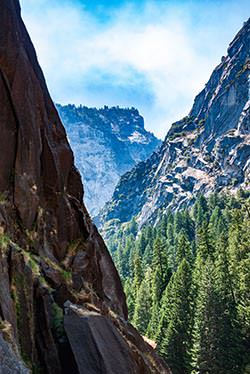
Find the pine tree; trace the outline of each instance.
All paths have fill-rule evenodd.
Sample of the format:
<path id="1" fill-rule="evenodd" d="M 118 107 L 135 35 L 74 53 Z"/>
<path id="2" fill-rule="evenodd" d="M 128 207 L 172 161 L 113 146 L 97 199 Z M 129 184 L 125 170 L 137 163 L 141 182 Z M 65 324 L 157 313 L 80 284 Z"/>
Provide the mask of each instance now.
<path id="1" fill-rule="evenodd" d="M 152 267 L 153 271 L 157 269 L 158 266 L 159 270 L 161 283 L 161 289 L 164 284 L 167 276 L 168 270 L 167 252 L 164 243 L 163 239 L 159 236 L 158 235 L 153 244 L 153 250 Z"/>
<path id="2" fill-rule="evenodd" d="M 143 229 L 141 233 L 137 242 L 137 251 L 140 257 L 142 258 L 144 254 L 147 244 L 147 239 L 145 231 L 145 229 Z"/>
<path id="3" fill-rule="evenodd" d="M 176 273 L 173 275 L 172 280 L 166 290 L 166 294 L 164 296 L 164 304 L 161 310 L 163 314 L 161 320 L 161 336 L 158 334 L 159 350 L 168 363 L 173 373 L 174 374 L 184 374 L 189 372 L 189 365 L 188 348 L 190 344 L 190 333 L 189 329 L 190 325 L 190 297 L 191 275 L 191 271 L 189 263 L 184 258 L 178 268 Z"/>
<path id="4" fill-rule="evenodd" d="M 119 254 L 118 261 L 118 269 L 120 274 L 123 279 L 125 279 L 130 276 L 130 269 L 129 262 L 130 254 L 132 250 L 134 241 L 132 235 L 127 235 L 129 236 L 125 239 L 124 244 L 123 250 L 118 247 L 118 256 Z"/>
<path id="5" fill-rule="evenodd" d="M 145 335 L 147 331 L 149 322 L 150 322 L 151 312 L 151 307 L 152 303 L 151 296 L 151 290 L 150 283 L 151 275 L 150 271 L 147 271 L 143 280 L 142 281 L 138 290 L 135 302 L 134 313 L 132 322 L 135 327 L 139 330 L 142 335 Z"/>
<path id="6" fill-rule="evenodd" d="M 151 267 L 152 263 L 153 253 L 153 245 L 147 244 L 144 254 L 143 259 L 143 266 L 144 268 Z"/>
<path id="7" fill-rule="evenodd" d="M 135 298 L 135 294 L 133 291 L 132 283 L 130 278 L 128 278 L 125 280 L 124 287 L 124 291 L 126 295 L 126 299 L 127 303 L 129 320 L 132 320 L 134 314 Z"/>
<path id="8" fill-rule="evenodd" d="M 214 294 L 213 283 L 215 273 L 213 263 L 210 257 L 204 261 L 206 262 L 200 264 L 200 281 L 199 290 L 196 301 L 195 316 L 194 320 L 193 335 L 192 356 L 193 374 L 205 374 L 214 373 L 209 369 L 216 356 L 211 350 L 212 345 L 211 341 L 213 336 L 216 337 L 216 315 L 215 310 L 217 301 Z"/>
<path id="9" fill-rule="evenodd" d="M 225 257 L 221 254 L 216 264 L 213 261 L 209 255 L 202 267 L 200 282 L 196 306 L 196 310 L 194 322 L 192 358 L 193 368 L 192 373 L 203 374 L 216 373 L 221 374 L 228 373 L 235 374 L 240 372 L 238 357 L 238 349 L 239 345 L 238 340 L 237 331 L 234 326 L 235 308 L 234 301 L 223 268 L 226 267 Z"/>
<path id="10" fill-rule="evenodd" d="M 230 274 L 229 267 L 228 240 L 227 230 L 222 219 L 218 223 L 220 234 L 217 240 L 215 256 L 215 277 L 214 281 L 217 292 L 219 296 L 219 303 L 221 315 L 221 320 L 219 333 L 221 345 L 219 348 L 223 351 L 220 359 L 221 366 L 225 368 L 229 367 L 232 373 L 238 373 L 240 369 L 242 349 L 241 340 L 241 334 L 239 328 L 238 322 L 236 321 L 237 317 L 237 309 L 236 300 L 233 287 L 232 275 Z"/>
<path id="11" fill-rule="evenodd" d="M 181 230 L 177 237 L 176 250 L 176 264 L 177 268 L 178 266 L 184 258 L 188 261 L 191 266 L 193 262 L 193 259 L 191 247 L 191 246 L 187 236 L 184 230 Z"/>
<path id="12" fill-rule="evenodd" d="M 156 335 L 160 320 L 160 302 L 162 291 L 162 285 L 163 287 L 161 270 L 159 265 L 157 265 L 152 277 L 152 289 L 151 287 L 152 292 L 151 296 L 152 304 L 150 314 L 151 316 L 147 331 L 147 336 L 148 336 L 153 339 Z"/>
<path id="13" fill-rule="evenodd" d="M 138 253 L 136 253 L 134 258 L 133 267 L 133 277 L 132 290 L 134 299 L 136 300 L 138 291 L 142 281 L 143 277 L 143 271 L 141 261 L 141 259 Z"/>
<path id="14" fill-rule="evenodd" d="M 229 229 L 229 247 L 230 261 L 229 266 L 231 275 L 233 282 L 233 287 L 237 303 L 238 319 L 241 327 L 243 344 L 243 356 L 242 360 L 244 369 L 246 373 L 250 372 L 250 359 L 249 355 L 250 347 L 250 272 L 250 233 L 249 229 L 250 225 L 250 219 L 248 211 L 242 203 L 242 210 L 233 210 L 231 222 Z"/>
<path id="15" fill-rule="evenodd" d="M 205 260 L 208 256 L 212 254 L 212 250 L 209 239 L 209 235 L 208 226 L 206 222 L 204 222 L 196 228 L 196 248 L 197 256 L 199 256 Z"/>
<path id="16" fill-rule="evenodd" d="M 175 234 L 178 234 L 183 228 L 183 214 L 179 211 L 178 210 L 174 216 L 174 230 Z"/>
<path id="17" fill-rule="evenodd" d="M 163 214 L 161 217 L 159 225 L 159 227 L 158 231 L 161 236 L 165 236 L 166 234 L 168 220 L 167 215 Z"/>
<path id="18" fill-rule="evenodd" d="M 216 245 L 217 237 L 219 233 L 219 222 L 221 219 L 221 212 L 218 206 L 216 206 L 212 211 L 212 213 L 210 217 L 208 226 L 209 240 L 211 244 L 214 247 Z"/>
<path id="19" fill-rule="evenodd" d="M 183 226 L 182 231 L 183 229 L 190 243 L 193 239 L 194 241 L 195 233 L 195 225 L 193 220 L 191 217 L 189 210 L 185 209 L 183 213 L 182 212 L 183 218 Z"/>
<path id="20" fill-rule="evenodd" d="M 158 349 L 159 351 L 162 344 L 165 332 L 166 329 L 171 319 L 172 314 L 171 311 L 172 311 L 175 299 L 174 282 L 174 276 L 172 276 L 165 290 L 164 291 L 160 304 L 160 314 L 159 316 L 160 322 L 157 329 L 156 338 Z"/>
<path id="21" fill-rule="evenodd" d="M 172 221 L 173 219 L 168 221 L 167 230 L 166 234 L 167 238 L 166 242 L 167 254 L 169 261 L 169 265 L 172 270 L 176 269 L 175 268 L 175 236 L 174 227 Z"/>

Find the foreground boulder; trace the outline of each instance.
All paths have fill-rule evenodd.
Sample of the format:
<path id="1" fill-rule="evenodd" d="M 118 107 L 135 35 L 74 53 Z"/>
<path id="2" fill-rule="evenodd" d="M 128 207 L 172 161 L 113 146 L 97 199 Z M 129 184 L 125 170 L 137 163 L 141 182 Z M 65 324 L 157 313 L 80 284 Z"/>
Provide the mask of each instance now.
<path id="1" fill-rule="evenodd" d="M 111 315 L 107 316 L 102 314 L 96 310 L 91 311 L 85 308 L 73 305 L 68 302 L 64 319 L 65 330 L 68 337 L 75 356 L 80 374 L 88 373 L 93 374 L 97 373 L 118 374 L 129 374 L 142 372 L 145 374 L 154 372 L 169 373 L 163 361 L 161 362 L 149 346 L 146 346 L 144 340 L 137 333 L 131 325 L 125 324 L 123 320 L 115 318 Z M 84 341 L 84 345 L 79 343 Z"/>
<path id="2" fill-rule="evenodd" d="M 111 373 L 117 371 L 117 365 L 129 367 L 138 372 L 167 373 L 168 369 L 139 335 L 127 322 L 127 309 L 124 295 L 118 274 L 103 241 L 92 222 L 83 204 L 83 190 L 79 174 L 74 166 L 73 155 L 66 138 L 65 132 L 48 92 L 42 72 L 38 64 L 35 51 L 20 16 L 19 0 L 0 0 L 0 124 L 1 128 L 0 147 L 1 151 L 0 166 L 0 373 L 25 373 L 29 371 L 50 374 L 103 372 L 97 362 L 102 356 L 106 367 Z M 92 326 L 92 316 L 87 324 L 80 320 L 73 323 L 74 328 L 69 332 L 69 315 L 64 320 L 65 304 L 71 303 L 80 309 L 89 310 L 89 317 L 94 309 L 99 316 L 97 328 L 90 333 L 88 324 Z M 99 350 L 95 350 L 83 340 L 86 336 Z M 100 350 L 106 344 L 106 336 L 111 339 L 112 344 L 104 349 Z M 120 352 L 115 360 L 110 360 L 113 351 Z M 87 358 L 88 369 L 84 366 Z"/>

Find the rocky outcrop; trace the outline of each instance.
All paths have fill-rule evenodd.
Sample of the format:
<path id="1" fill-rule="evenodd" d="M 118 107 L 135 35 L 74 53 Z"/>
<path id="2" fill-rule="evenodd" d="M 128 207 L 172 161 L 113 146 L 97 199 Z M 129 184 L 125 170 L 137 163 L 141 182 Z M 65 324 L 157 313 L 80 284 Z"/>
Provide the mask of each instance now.
<path id="1" fill-rule="evenodd" d="M 116 185 L 122 175 L 133 168 L 137 163 L 147 159 L 160 144 L 160 142 L 152 133 L 145 131 L 143 118 L 139 113 L 137 109 L 133 108 L 105 107 L 100 109 L 83 107 L 84 106 L 77 107 L 73 105 L 65 105 L 67 106 L 56 105 L 67 132 L 68 137 L 75 156 L 75 161 L 83 179 L 85 190 L 84 200 L 92 217 L 96 216 L 105 203 L 110 200 L 114 191 Z"/>
<path id="2" fill-rule="evenodd" d="M 149 160 L 141 163 L 122 177 L 115 191 L 111 202 L 107 204 L 100 216 L 101 221 L 106 230 L 111 228 L 122 222 L 127 222 L 135 215 L 140 226 L 149 221 L 156 221 L 159 208 L 164 212 L 168 208 L 175 210 L 191 204 L 197 195 L 202 194 L 207 195 L 214 191 L 235 192 L 240 188 L 248 189 L 250 185 L 250 45 L 250 20 L 248 20 L 230 45 L 227 56 L 222 58 L 202 92 L 195 99 L 193 107 L 188 116 L 172 125 L 161 148 L 151 156 Z M 126 199 L 121 198 L 126 195 Z"/>
<path id="3" fill-rule="evenodd" d="M 164 374 L 169 372 L 165 365 L 152 351 L 148 346 L 144 355 L 140 354 L 140 349 L 145 352 L 145 342 L 141 337 L 137 336 L 137 340 L 133 341 L 131 337 L 135 338 L 137 334 L 131 325 L 125 325 L 121 319 L 115 319 L 101 314 L 95 310 L 90 311 L 78 306 L 78 307 L 68 303 L 66 306 L 66 313 L 64 318 L 65 330 L 73 348 L 80 374 L 90 373 L 91 374 L 101 373 L 106 374 L 127 374 L 138 373 L 149 374 L 156 371 Z M 93 367 L 93 356 L 95 359 L 95 364 Z M 86 344 L 89 350 L 84 349 Z M 84 345 L 78 343 L 84 341 Z"/>
<path id="4" fill-rule="evenodd" d="M 77 360 L 76 348 L 65 332 L 64 325 L 64 303 L 69 302 L 89 310 L 96 309 L 98 313 L 114 320 L 123 320 L 125 330 L 128 330 L 126 302 L 119 277 L 103 241 L 92 222 L 82 202 L 83 192 L 80 176 L 74 165 L 73 155 L 67 140 L 65 132 L 48 92 L 42 72 L 38 64 L 35 51 L 20 16 L 19 0 L 0 0 L 0 124 L 1 128 L 0 147 L 2 156 L 0 161 L 0 369 L 5 373 L 12 372 L 27 373 L 23 361 L 29 370 L 45 374 L 78 373 L 83 371 Z M 142 356 L 155 356 L 146 344 L 142 344 L 138 333 L 134 331 L 127 339 L 127 345 L 131 340 L 138 349 L 136 355 L 131 355 L 131 365 Z M 79 345 L 88 356 L 89 347 L 79 340 Z M 102 344 L 102 322 L 99 327 L 98 344 Z M 96 365 L 97 356 L 91 355 L 90 365 Z M 156 364 L 151 372 L 161 373 Z M 138 366 L 143 373 L 146 364 L 142 363 Z M 123 334 L 119 328 L 116 334 Z M 7 352 L 4 358 L 1 352 Z M 153 365 L 150 360 L 149 369 Z"/>

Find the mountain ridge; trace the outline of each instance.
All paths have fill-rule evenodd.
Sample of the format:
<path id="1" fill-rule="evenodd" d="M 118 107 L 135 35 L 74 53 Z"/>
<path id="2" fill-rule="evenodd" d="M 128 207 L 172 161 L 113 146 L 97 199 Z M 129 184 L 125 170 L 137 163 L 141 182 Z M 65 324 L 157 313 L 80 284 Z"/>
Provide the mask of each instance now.
<path id="1" fill-rule="evenodd" d="M 112 199 L 105 207 L 99 217 L 102 227 L 110 225 L 114 222 L 120 223 L 129 221 L 135 216 L 140 226 L 151 220 L 155 220 L 159 207 L 165 211 L 169 208 L 175 210 L 181 207 L 190 205 L 195 197 L 200 194 L 208 194 L 215 191 L 236 191 L 240 188 L 249 188 L 250 156 L 250 103 L 249 99 L 250 65 L 250 18 L 243 26 L 229 46 L 227 56 L 222 58 L 221 63 L 216 67 L 204 89 L 197 95 L 189 115 L 172 125 L 160 149 L 152 155 L 150 159 L 141 163 L 130 172 L 124 175 L 117 186 Z M 120 198 L 124 195 L 128 197 L 125 202 Z"/>

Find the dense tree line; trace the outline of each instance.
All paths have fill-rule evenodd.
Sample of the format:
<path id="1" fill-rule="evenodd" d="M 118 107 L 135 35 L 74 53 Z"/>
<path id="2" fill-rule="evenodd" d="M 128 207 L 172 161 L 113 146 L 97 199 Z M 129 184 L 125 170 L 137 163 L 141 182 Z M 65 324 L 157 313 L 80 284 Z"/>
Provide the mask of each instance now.
<path id="1" fill-rule="evenodd" d="M 142 334 L 156 341 L 158 351 L 167 361 L 174 374 L 215 374 L 233 374 L 250 374 L 250 199 L 248 193 L 242 191 L 235 197 L 215 194 L 206 199 L 201 195 L 192 208 L 173 213 L 169 211 L 163 215 L 161 211 L 155 225 L 144 227 L 138 234 L 138 228 L 135 220 L 121 227 L 117 233 L 109 240 L 109 246 L 123 281 L 127 298 L 130 321 L 139 329 Z"/>

